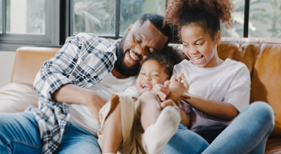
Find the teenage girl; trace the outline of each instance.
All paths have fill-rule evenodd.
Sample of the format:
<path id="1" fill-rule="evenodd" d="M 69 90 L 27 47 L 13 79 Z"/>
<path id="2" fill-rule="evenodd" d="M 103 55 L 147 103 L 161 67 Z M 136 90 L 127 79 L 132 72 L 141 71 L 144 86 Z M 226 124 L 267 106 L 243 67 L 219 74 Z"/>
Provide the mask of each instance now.
<path id="1" fill-rule="evenodd" d="M 164 153 L 212 153 L 225 153 L 229 154 L 234 153 L 264 153 L 265 144 L 268 136 L 272 130 L 274 125 L 274 118 L 272 108 L 267 104 L 263 102 L 256 102 L 249 105 L 250 91 L 250 74 L 248 69 L 243 63 L 229 59 L 224 60 L 219 57 L 217 51 L 217 46 L 220 42 L 221 37 L 220 28 L 220 21 L 225 23 L 231 27 L 231 13 L 233 5 L 230 0 L 169 0 L 165 16 L 165 23 L 176 26 L 183 45 L 183 51 L 190 60 L 184 60 L 179 64 L 174 67 L 174 74 L 183 73 L 190 87 L 188 93 L 183 95 L 183 99 L 192 107 L 191 122 L 191 126 L 189 129 L 181 125 L 179 126 L 179 130 L 169 142 L 165 148 Z"/>

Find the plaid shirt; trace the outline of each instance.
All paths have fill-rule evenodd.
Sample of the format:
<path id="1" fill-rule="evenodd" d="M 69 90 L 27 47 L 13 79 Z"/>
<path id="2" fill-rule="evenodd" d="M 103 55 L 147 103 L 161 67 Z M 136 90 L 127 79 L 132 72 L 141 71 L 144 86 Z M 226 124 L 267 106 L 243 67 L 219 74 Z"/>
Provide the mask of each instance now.
<path id="1" fill-rule="evenodd" d="M 54 57 L 44 63 L 37 75 L 34 82 L 34 89 L 40 94 L 39 103 L 38 101 L 39 107 L 37 108 L 33 106 L 28 107 L 25 112 L 30 112 L 34 114 L 39 126 L 41 138 L 43 143 L 42 153 L 46 154 L 55 152 L 61 141 L 69 116 L 69 111 L 64 103 L 57 102 L 52 99 L 52 95 L 62 86 L 69 83 L 76 85 L 80 87 L 88 88 L 99 82 L 104 78 L 112 71 L 116 59 L 116 50 L 118 42 L 114 43 L 105 39 L 99 38 L 92 34 L 80 33 L 66 43 Z"/>

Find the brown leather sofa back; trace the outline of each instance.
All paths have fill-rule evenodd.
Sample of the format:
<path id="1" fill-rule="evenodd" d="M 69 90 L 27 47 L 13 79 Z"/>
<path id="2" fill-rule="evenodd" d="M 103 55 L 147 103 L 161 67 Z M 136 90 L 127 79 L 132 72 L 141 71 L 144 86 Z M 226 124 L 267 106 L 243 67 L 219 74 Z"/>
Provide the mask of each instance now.
<path id="1" fill-rule="evenodd" d="M 251 93 L 250 102 L 259 101 L 265 101 L 273 107 L 275 116 L 275 127 L 272 136 L 277 136 L 281 137 L 281 74 L 281 40 L 277 39 L 241 39 L 227 38 L 223 38 L 220 45 L 218 46 L 218 50 L 219 56 L 223 59 L 230 58 L 235 60 L 240 61 L 246 64 L 251 74 Z"/>
<path id="2" fill-rule="evenodd" d="M 54 56 L 57 51 L 59 51 L 60 48 L 30 47 L 21 47 L 17 49 L 17 53 L 16 53 L 14 65 L 11 78 L 11 82 L 21 83 L 26 85 L 33 86 L 33 82 L 37 73 L 44 62 Z"/>

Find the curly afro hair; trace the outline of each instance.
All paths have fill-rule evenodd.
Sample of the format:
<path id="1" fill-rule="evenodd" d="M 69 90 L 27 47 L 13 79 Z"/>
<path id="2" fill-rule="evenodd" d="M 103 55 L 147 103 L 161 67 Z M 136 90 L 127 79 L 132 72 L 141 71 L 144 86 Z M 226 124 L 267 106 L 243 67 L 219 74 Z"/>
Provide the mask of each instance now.
<path id="1" fill-rule="evenodd" d="M 143 60 L 142 64 L 149 60 L 154 60 L 158 62 L 161 65 L 165 67 L 165 72 L 169 77 L 169 78 L 171 77 L 173 73 L 173 69 L 174 65 L 178 64 L 179 63 L 183 60 L 182 56 L 179 53 L 179 52 L 172 47 L 168 46 L 167 46 L 162 49 L 162 50 L 158 52 L 154 52 L 149 55 L 145 60 Z"/>
<path id="2" fill-rule="evenodd" d="M 225 25 L 228 26 L 232 26 L 231 12 L 233 11 L 233 5 L 231 1 L 229 0 L 169 0 L 168 3 L 165 14 L 164 25 L 170 24 L 168 25 L 173 26 L 175 26 L 179 33 L 182 26 L 187 26 L 191 24 L 195 24 L 201 26 L 205 31 L 209 33 L 212 39 L 214 40 L 215 35 L 220 29 L 220 21 L 228 23 Z"/>

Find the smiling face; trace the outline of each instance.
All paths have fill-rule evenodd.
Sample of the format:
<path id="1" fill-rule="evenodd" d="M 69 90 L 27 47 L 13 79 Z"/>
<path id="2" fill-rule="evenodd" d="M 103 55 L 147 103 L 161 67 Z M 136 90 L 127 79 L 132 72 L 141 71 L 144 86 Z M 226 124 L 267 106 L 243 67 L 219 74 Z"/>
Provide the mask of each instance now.
<path id="1" fill-rule="evenodd" d="M 122 74 L 124 75 L 133 76 L 131 75 L 136 75 L 138 71 L 137 67 L 139 67 L 140 62 L 144 59 L 151 53 L 153 52 L 162 50 L 166 44 L 168 40 L 168 37 L 163 34 L 148 20 L 147 20 L 142 24 L 141 25 L 138 21 L 133 25 L 129 27 L 123 39 L 117 55 L 119 55 L 117 61 L 117 71 Z"/>
<path id="2" fill-rule="evenodd" d="M 145 61 L 142 66 L 138 76 L 137 79 L 136 84 L 137 90 L 138 90 L 140 94 L 146 91 L 151 91 L 156 84 L 164 84 L 165 81 L 169 79 L 169 77 L 166 73 L 165 71 L 165 67 L 155 60 L 151 59 L 150 59 L 146 61 Z"/>
<path id="3" fill-rule="evenodd" d="M 202 27 L 195 24 L 190 25 L 181 27 L 181 34 L 183 46 L 183 52 L 188 56 L 192 63 L 198 67 L 214 67 L 219 65 L 223 61 L 218 57 L 217 50 L 217 44 L 219 44 L 221 36 L 219 31 L 215 36 L 213 41 L 209 33 L 206 33 Z"/>

